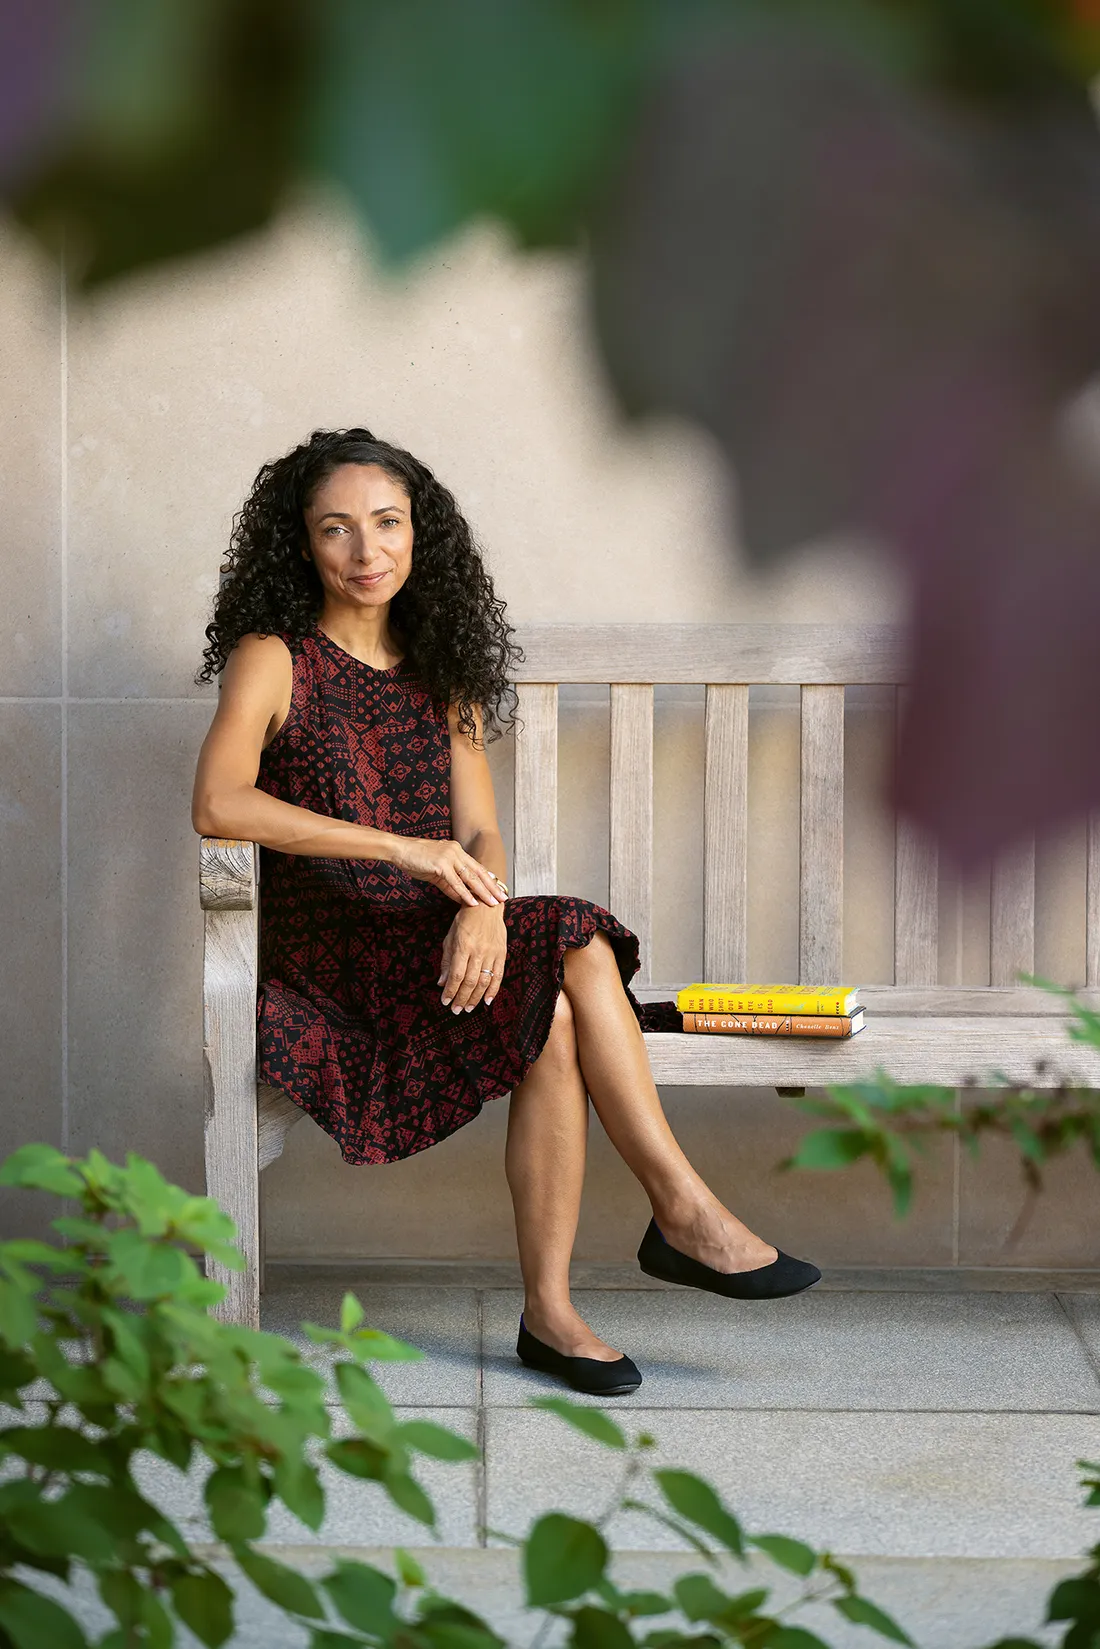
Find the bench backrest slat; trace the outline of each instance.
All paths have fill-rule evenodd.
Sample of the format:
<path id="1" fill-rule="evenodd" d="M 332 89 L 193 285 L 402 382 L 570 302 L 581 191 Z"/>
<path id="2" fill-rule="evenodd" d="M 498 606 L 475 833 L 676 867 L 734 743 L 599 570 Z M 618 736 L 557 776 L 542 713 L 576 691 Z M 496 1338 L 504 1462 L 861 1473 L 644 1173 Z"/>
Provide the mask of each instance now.
<path id="1" fill-rule="evenodd" d="M 897 818 L 895 841 L 895 984 L 916 987 L 936 985 L 938 977 L 938 855 L 936 845 L 906 819 Z"/>
<path id="2" fill-rule="evenodd" d="M 844 686 L 803 685 L 801 696 L 801 758 L 799 982 L 826 984 L 840 982 L 843 974 L 843 812 L 844 790 Z"/>
<path id="3" fill-rule="evenodd" d="M 1086 984 L 1092 986 L 1100 984 L 1100 811 L 1093 811 L 1088 816 L 1087 824 L 1086 921 Z"/>
<path id="4" fill-rule="evenodd" d="M 888 625 L 772 624 L 623 624 L 605 625 L 538 624 L 519 628 L 517 634 L 526 656 L 513 675 L 516 682 L 675 684 L 824 684 L 845 685 L 895 683 L 905 679 L 904 639 L 898 627 Z"/>
<path id="5" fill-rule="evenodd" d="M 938 906 L 939 898 L 938 851 L 935 842 L 909 820 L 899 816 L 895 825 L 895 897 L 894 952 L 895 984 L 913 987 L 936 986 L 938 979 Z M 895 689 L 895 740 L 900 734 L 905 688 Z"/>
<path id="6" fill-rule="evenodd" d="M 516 733 L 514 843 L 511 890 L 515 894 L 549 894 L 557 891 L 557 743 L 558 691 L 556 683 L 517 684 L 519 726 Z"/>
<path id="7" fill-rule="evenodd" d="M 706 691 L 704 797 L 704 978 L 716 982 L 739 982 L 747 977 L 747 919 L 748 761 L 749 687 L 745 685 L 710 685 Z"/>
<path id="8" fill-rule="evenodd" d="M 648 984 L 652 975 L 653 838 L 653 686 L 612 684 L 610 688 L 610 773 L 609 890 L 610 910 L 639 938 L 641 962 L 638 984 Z"/>
<path id="9" fill-rule="evenodd" d="M 1035 846 L 1033 837 L 997 857 L 992 865 L 990 919 L 990 984 L 997 986 L 1015 985 L 1019 973 L 1034 973 L 1035 879 Z"/>

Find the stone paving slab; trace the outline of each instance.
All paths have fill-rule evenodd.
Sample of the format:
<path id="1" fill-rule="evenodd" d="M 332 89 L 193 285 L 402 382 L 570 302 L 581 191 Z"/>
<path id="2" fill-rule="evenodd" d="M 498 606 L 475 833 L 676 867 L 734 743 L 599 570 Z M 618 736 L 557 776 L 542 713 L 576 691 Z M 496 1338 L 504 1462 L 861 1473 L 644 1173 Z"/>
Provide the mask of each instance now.
<path id="1" fill-rule="evenodd" d="M 353 1292 L 364 1308 L 365 1324 L 416 1345 L 425 1355 L 421 1362 L 371 1364 L 373 1374 L 393 1404 L 468 1407 L 478 1402 L 479 1321 L 477 1295 L 470 1289 L 368 1283 L 350 1269 L 345 1274 L 289 1281 L 284 1276 L 264 1293 L 261 1302 L 261 1328 L 281 1334 L 300 1347 L 307 1362 L 326 1374 L 334 1361 L 343 1357 L 338 1348 L 317 1346 L 300 1331 L 303 1320 L 325 1327 L 338 1327 L 343 1294 Z"/>
<path id="2" fill-rule="evenodd" d="M 730 1302 L 691 1289 L 648 1294 L 604 1291 L 574 1294 L 578 1309 L 599 1334 L 634 1358 L 643 1373 L 643 1385 L 629 1401 L 653 1408 L 880 1410 L 1012 1410 L 1100 1412 L 1100 1385 L 1095 1366 L 1056 1296 L 1049 1294 L 808 1293 L 775 1302 Z M 523 1367 L 515 1357 L 515 1335 L 523 1298 L 519 1292 L 491 1291 L 484 1296 L 484 1402 L 491 1406 L 521 1406 L 532 1396 L 561 1388 L 555 1380 Z M 1093 1319 L 1100 1344 L 1100 1300 L 1093 1299 Z"/>
<path id="3" fill-rule="evenodd" d="M 272 1502 L 264 1544 L 325 1545 L 333 1544 L 370 1545 L 423 1542 L 426 1527 L 395 1507 L 378 1484 L 348 1476 L 324 1460 L 319 1442 L 314 1442 L 306 1452 L 319 1466 L 326 1499 L 325 1520 L 321 1530 L 313 1533 L 279 1502 Z M 417 1455 L 415 1473 L 436 1506 L 439 1541 L 450 1546 L 476 1546 L 478 1538 L 479 1462 L 444 1462 Z M 134 1461 L 134 1479 L 144 1494 L 177 1522 L 188 1541 L 213 1541 L 203 1499 L 203 1485 L 211 1467 L 205 1457 L 195 1459 L 189 1472 L 182 1473 L 156 1455 L 140 1454 Z M 473 1410 L 404 1408 L 397 1411 L 399 1419 L 428 1418 L 476 1441 L 477 1423 Z M 333 1436 L 344 1436 L 355 1430 L 341 1410 L 333 1413 Z"/>
<path id="4" fill-rule="evenodd" d="M 1074 1462 L 1100 1456 L 1100 1417 L 1090 1415 L 768 1412 L 654 1410 L 629 1404 L 613 1411 L 628 1427 L 651 1432 L 659 1443 L 653 1460 L 694 1470 L 710 1480 L 750 1530 L 786 1532 L 837 1551 L 884 1557 L 1074 1558 L 1100 1537 L 1100 1514 L 1083 1509 Z M 587 1517 L 601 1515 L 614 1498 L 621 1459 L 544 1412 L 501 1408 L 487 1411 L 487 1521 L 491 1529 L 517 1535 L 538 1515 L 553 1507 Z M 619 1513 L 611 1525 L 611 1543 L 624 1549 L 673 1549 L 680 1543 L 673 1532 L 638 1513 Z"/>
<path id="5" fill-rule="evenodd" d="M 1044 1601 L 1056 1583 L 1075 1569 L 1065 1562 L 1012 1560 L 908 1560 L 858 1559 L 858 1578 L 865 1594 L 892 1614 L 923 1649 L 983 1649 L 1005 1635 L 1023 1633 L 1045 1645 L 1055 1645 L 1060 1634 L 1041 1625 Z M 437 1547 L 412 1549 L 439 1591 L 476 1609 L 515 1649 L 530 1646 L 542 1616 L 524 1609 L 516 1553 L 502 1549 L 470 1550 Z M 306 1649 L 310 1638 L 257 1592 L 217 1547 L 202 1551 L 236 1592 L 232 1649 Z M 669 1588 L 675 1577 L 695 1567 L 683 1553 L 621 1553 L 612 1558 L 611 1572 L 623 1586 Z M 392 1573 L 392 1554 L 388 1548 L 308 1548 L 290 1546 L 272 1549 L 272 1554 L 317 1581 L 337 1555 L 363 1560 Z M 115 1623 L 86 1574 L 79 1574 L 70 1592 L 47 1576 L 35 1575 L 32 1584 L 65 1602 L 89 1632 L 101 1633 Z M 833 1649 L 871 1649 L 884 1641 L 840 1619 L 834 1610 L 815 1607 L 792 1618 L 823 1636 Z M 729 1589 L 775 1581 L 777 1602 L 791 1595 L 794 1584 L 761 1562 L 746 1569 L 729 1560 L 715 1577 Z M 566 1637 L 565 1626 L 545 1632 L 542 1649 L 552 1649 Z M 182 1649 L 192 1649 L 199 1641 L 184 1627 L 177 1638 Z"/>
<path id="6" fill-rule="evenodd" d="M 1074 1293 L 1068 1292 L 1059 1296 L 1062 1306 L 1097 1367 L 1100 1368 L 1100 1294 Z"/>

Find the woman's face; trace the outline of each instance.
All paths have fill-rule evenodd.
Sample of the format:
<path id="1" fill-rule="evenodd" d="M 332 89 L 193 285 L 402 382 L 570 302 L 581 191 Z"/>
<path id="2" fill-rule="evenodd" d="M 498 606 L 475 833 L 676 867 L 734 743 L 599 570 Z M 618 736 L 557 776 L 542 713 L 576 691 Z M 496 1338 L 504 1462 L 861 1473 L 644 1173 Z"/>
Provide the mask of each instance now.
<path id="1" fill-rule="evenodd" d="M 323 586 L 326 603 L 355 608 L 386 606 L 408 578 L 411 570 L 413 538 L 410 498 L 402 485 L 378 466 L 348 463 L 337 468 L 318 485 L 304 513 L 310 553 Z"/>

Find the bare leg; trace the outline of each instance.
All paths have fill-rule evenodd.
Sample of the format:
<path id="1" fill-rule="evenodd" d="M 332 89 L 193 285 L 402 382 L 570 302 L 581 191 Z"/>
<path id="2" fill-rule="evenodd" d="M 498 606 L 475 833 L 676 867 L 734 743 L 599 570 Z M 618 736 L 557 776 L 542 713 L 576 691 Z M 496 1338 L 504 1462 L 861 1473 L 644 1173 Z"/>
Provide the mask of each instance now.
<path id="1" fill-rule="evenodd" d="M 660 1231 L 675 1248 L 723 1272 L 750 1270 L 772 1263 L 777 1250 L 756 1237 L 713 1194 L 682 1152 L 666 1119 L 649 1068 L 642 1034 L 624 991 L 610 942 L 601 932 L 586 947 L 566 952 L 564 992 L 572 1005 L 581 1070 L 593 1104 L 611 1142 L 647 1191 Z"/>
<path id="2" fill-rule="evenodd" d="M 514 1206 L 518 1244 L 525 1291 L 524 1320 L 532 1335 L 566 1355 L 614 1361 L 620 1354 L 598 1338 L 573 1309 L 569 1289 L 569 1264 L 578 1221 L 585 1162 L 588 1126 L 588 1098 L 579 1065 L 572 1010 L 565 992 L 559 995 L 552 1030 L 542 1054 L 510 1096 L 505 1167 Z"/>

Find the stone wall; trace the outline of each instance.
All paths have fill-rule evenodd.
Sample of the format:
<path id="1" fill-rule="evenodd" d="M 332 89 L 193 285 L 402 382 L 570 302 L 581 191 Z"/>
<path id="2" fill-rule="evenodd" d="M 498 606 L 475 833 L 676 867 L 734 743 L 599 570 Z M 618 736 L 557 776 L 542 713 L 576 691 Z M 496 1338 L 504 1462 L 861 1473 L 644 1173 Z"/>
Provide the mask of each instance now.
<path id="1" fill-rule="evenodd" d="M 195 1191 L 203 1188 L 200 1050 L 200 920 L 188 803 L 194 759 L 212 710 L 213 690 L 192 682 L 230 520 L 259 465 L 318 427 L 362 422 L 419 453 L 461 499 L 515 620 L 894 620 L 903 606 L 889 561 L 855 545 L 808 546 L 767 576 L 750 573 L 736 543 L 735 499 L 707 436 L 671 421 L 626 428 L 616 416 L 588 333 L 581 266 L 569 256 L 520 257 L 493 231 L 471 232 L 410 271 L 384 278 L 339 210 L 307 201 L 261 238 L 125 282 L 90 301 L 64 300 L 58 275 L 12 228 L 0 232 L 0 339 L 3 604 L 0 610 L 0 917 L 3 921 L 0 1152 L 34 1137 L 120 1157 L 131 1148 Z M 1004 1248 L 1023 1194 L 1016 1175 L 991 1155 L 975 1168 L 943 1150 L 923 1171 L 913 1218 L 898 1226 L 872 1172 L 790 1178 L 772 1172 L 797 1135 L 798 1121 L 770 1090 L 666 1092 L 675 1129 L 721 1195 L 770 1238 L 828 1263 L 1086 1265 L 1094 1170 L 1067 1163 L 1017 1246 Z M 283 1257 L 510 1257 L 515 1251 L 502 1165 L 506 1101 L 435 1150 L 392 1168 L 350 1169 L 315 1125 L 305 1120 L 263 1182 L 268 1254 Z M 750 973 L 789 976 L 797 946 L 797 695 L 776 688 L 754 694 L 752 711 Z M 665 688 L 657 703 L 657 978 L 684 980 L 700 971 L 702 694 Z M 891 706 L 869 688 L 848 696 L 846 975 L 857 982 L 890 980 L 892 839 L 880 798 Z M 561 887 L 606 901 L 606 794 L 592 776 L 608 744 L 606 691 L 563 691 Z M 1075 828 L 1040 847 L 1038 967 L 1070 983 L 1083 975 L 1083 832 Z M 629 1258 L 645 1221 L 643 1197 L 594 1124 L 589 1184 L 577 1253 L 592 1260 Z M 987 980 L 988 889 L 943 890 L 943 982 Z M 4 1230 L 39 1230 L 44 1210 L 6 1194 Z M 510 751 L 505 742 L 492 751 L 507 830 Z"/>

